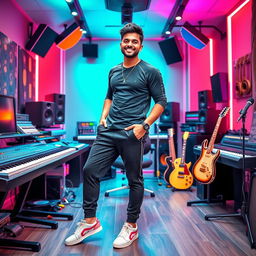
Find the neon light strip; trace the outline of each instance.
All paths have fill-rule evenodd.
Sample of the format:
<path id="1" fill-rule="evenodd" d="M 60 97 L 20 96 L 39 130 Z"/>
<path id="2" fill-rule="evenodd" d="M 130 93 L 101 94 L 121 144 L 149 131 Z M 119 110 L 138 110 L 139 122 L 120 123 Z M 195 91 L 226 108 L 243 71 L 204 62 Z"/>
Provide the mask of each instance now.
<path id="1" fill-rule="evenodd" d="M 187 85 L 187 75 L 188 75 L 186 70 L 187 70 L 186 68 L 187 64 L 187 60 L 188 59 L 184 58 L 183 65 L 183 111 L 187 111 L 187 107 L 186 100 L 187 96 L 186 94 L 187 88 L 190 88 Z M 187 54 L 187 47 L 185 42 L 183 40 L 183 51 L 185 57 Z M 181 116 L 184 118 L 184 115 Z"/>
<path id="2" fill-rule="evenodd" d="M 210 52 L 210 76 L 214 75 L 213 74 L 213 39 L 209 38 L 209 42 Z"/>
<path id="3" fill-rule="evenodd" d="M 60 50 L 60 92 L 61 94 L 64 93 L 64 79 L 63 74 L 64 76 L 64 72 L 63 68 L 64 70 L 64 65 L 63 60 L 64 62 L 63 58 L 64 58 L 63 54 L 64 56 L 63 50 Z"/>
<path id="4" fill-rule="evenodd" d="M 186 90 L 187 88 L 186 97 L 186 111 L 189 111 L 191 107 L 190 104 L 190 88 L 191 80 L 190 82 L 191 71 L 190 60 L 191 62 L 190 57 L 191 57 L 190 55 L 190 51 L 191 47 L 187 45 L 186 52 L 187 50 L 187 61 L 186 68 L 187 72 L 186 87 L 187 85 Z"/>
<path id="5" fill-rule="evenodd" d="M 35 55 L 35 101 L 38 101 L 39 89 L 39 56 L 37 55 Z"/>
<path id="6" fill-rule="evenodd" d="M 231 14 L 227 16 L 227 33 L 228 51 L 228 73 L 229 89 L 230 87 L 229 94 L 230 98 L 229 102 L 230 110 L 230 128 L 232 131 L 233 127 L 233 77 L 232 58 L 232 25 L 231 18 L 247 4 L 250 0 L 247 0 L 244 2 L 234 10 Z"/>

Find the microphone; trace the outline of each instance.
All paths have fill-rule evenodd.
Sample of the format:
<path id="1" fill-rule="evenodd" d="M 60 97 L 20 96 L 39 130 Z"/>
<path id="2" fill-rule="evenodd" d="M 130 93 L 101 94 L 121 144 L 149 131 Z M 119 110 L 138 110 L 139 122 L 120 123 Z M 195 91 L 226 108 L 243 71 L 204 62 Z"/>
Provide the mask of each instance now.
<path id="1" fill-rule="evenodd" d="M 255 99 L 251 98 L 246 102 L 246 104 L 243 109 L 241 109 L 239 113 L 240 115 L 237 121 L 237 123 L 240 119 L 246 115 L 247 111 L 248 110 L 250 106 L 254 104 L 254 100 Z"/>

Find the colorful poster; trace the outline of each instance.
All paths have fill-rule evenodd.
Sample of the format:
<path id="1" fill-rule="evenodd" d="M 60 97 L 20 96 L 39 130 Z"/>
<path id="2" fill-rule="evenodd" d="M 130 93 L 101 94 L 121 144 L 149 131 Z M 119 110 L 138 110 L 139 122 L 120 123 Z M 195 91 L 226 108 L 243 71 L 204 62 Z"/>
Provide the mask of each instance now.
<path id="1" fill-rule="evenodd" d="M 35 59 L 31 56 L 24 50 L 20 47 L 19 46 L 18 57 L 18 112 L 21 113 L 25 113 L 25 102 L 34 101 L 35 101 Z"/>
<path id="2" fill-rule="evenodd" d="M 16 98 L 17 94 L 16 86 L 17 82 L 17 44 L 9 39 L 7 36 L 0 32 L 0 94 L 4 95 L 13 96 Z"/>

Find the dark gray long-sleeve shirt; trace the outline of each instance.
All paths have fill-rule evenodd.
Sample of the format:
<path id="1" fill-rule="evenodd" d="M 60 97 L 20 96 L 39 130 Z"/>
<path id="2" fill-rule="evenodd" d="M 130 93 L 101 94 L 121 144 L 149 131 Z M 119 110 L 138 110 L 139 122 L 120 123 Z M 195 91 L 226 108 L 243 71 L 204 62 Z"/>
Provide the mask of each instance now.
<path id="1" fill-rule="evenodd" d="M 107 119 L 107 124 L 110 129 L 122 129 L 130 125 L 143 123 L 149 110 L 150 106 L 151 98 L 153 98 L 154 102 L 160 104 L 165 108 L 167 100 L 166 97 L 162 77 L 160 71 L 151 65 L 142 60 L 134 67 L 128 68 L 123 67 L 122 63 L 112 68 L 109 73 L 109 83 L 106 98 L 112 100 L 112 104 Z"/>

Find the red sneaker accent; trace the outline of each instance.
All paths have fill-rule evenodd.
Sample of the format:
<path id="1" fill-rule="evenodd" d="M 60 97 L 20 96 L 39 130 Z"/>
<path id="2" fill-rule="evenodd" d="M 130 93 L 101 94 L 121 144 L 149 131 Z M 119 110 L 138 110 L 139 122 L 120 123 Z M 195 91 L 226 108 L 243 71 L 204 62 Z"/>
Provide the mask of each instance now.
<path id="1" fill-rule="evenodd" d="M 93 227 L 83 229 L 81 232 L 81 236 L 83 236 L 91 230 L 95 230 L 96 229 L 100 226 L 100 223 L 97 218 L 95 225 L 91 226 Z"/>
<path id="2" fill-rule="evenodd" d="M 130 233 L 129 239 L 132 240 L 134 237 L 138 232 L 138 230 L 135 231 Z"/>

